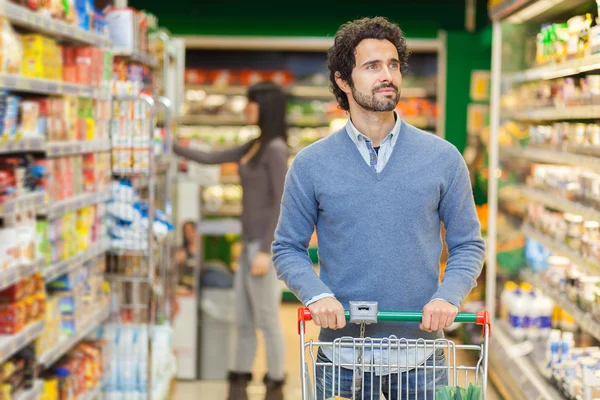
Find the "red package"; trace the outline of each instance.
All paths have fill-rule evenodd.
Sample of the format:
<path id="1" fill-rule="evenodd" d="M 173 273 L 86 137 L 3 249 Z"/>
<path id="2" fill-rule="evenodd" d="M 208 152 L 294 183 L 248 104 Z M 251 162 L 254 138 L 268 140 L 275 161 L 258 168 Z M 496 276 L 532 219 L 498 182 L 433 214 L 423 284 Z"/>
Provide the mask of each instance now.
<path id="1" fill-rule="evenodd" d="M 11 324 L 20 319 L 24 321 L 25 320 L 26 308 L 24 302 L 16 302 L 14 303 L 0 305 L 0 324 Z"/>
<path id="2" fill-rule="evenodd" d="M 202 70 L 201 69 L 187 68 L 185 71 L 185 83 L 191 85 L 203 85 L 208 83 L 209 79 L 209 75 L 208 71 Z"/>
<path id="3" fill-rule="evenodd" d="M 210 81 L 212 85 L 217 86 L 227 86 L 233 84 L 232 73 L 228 70 L 214 70 L 210 72 Z"/>
<path id="4" fill-rule="evenodd" d="M 64 47 L 62 48 L 63 52 L 63 66 L 67 66 L 76 65 L 77 49 L 76 47 Z"/>
<path id="5" fill-rule="evenodd" d="M 77 78 L 77 82 L 81 84 L 92 85 L 92 67 L 93 47 L 78 47 L 76 53 Z"/>
<path id="6" fill-rule="evenodd" d="M 0 292 L 0 303 L 14 303 L 23 299 L 27 295 L 26 288 L 26 283 L 23 281 L 21 281 L 1 291 Z"/>

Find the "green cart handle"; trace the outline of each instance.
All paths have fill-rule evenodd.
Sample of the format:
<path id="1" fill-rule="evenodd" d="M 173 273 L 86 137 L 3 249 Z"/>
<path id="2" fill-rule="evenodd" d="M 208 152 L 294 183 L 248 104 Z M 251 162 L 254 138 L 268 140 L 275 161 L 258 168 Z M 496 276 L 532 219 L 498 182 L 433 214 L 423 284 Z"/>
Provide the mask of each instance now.
<path id="1" fill-rule="evenodd" d="M 405 311 L 379 311 L 377 315 L 377 320 L 380 321 L 408 322 L 421 322 L 423 317 L 423 312 Z M 471 323 L 484 326 L 486 325 L 489 327 L 491 323 L 490 316 L 488 311 L 481 311 L 476 313 L 464 312 L 459 312 L 455 318 L 455 322 L 462 323 Z M 310 310 L 307 308 L 298 308 L 298 330 L 300 335 L 301 323 L 302 322 L 312 321 L 312 316 Z M 350 312 L 346 310 L 344 315 L 348 321 L 350 317 Z"/>

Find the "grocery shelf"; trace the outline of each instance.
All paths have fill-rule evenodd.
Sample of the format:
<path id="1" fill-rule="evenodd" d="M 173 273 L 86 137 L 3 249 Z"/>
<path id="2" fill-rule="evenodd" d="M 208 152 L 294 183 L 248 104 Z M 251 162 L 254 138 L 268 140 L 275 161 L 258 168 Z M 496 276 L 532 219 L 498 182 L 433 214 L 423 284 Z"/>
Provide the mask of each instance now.
<path id="1" fill-rule="evenodd" d="M 39 213 L 40 215 L 45 216 L 50 219 L 52 219 L 69 212 L 73 212 L 85 207 L 94 205 L 108 201 L 111 197 L 111 193 L 110 190 L 106 190 L 98 192 L 85 193 L 63 201 L 52 203 L 44 210 Z"/>
<path id="2" fill-rule="evenodd" d="M 108 36 L 102 35 L 87 31 L 76 26 L 50 17 L 41 13 L 33 11 L 13 3 L 7 0 L 0 0 L 0 16 L 6 17 L 12 24 L 29 29 L 33 31 L 43 33 L 56 38 L 60 38 L 72 42 L 92 45 L 98 47 L 107 47 L 111 46 L 111 41 Z"/>
<path id="3" fill-rule="evenodd" d="M 87 249 L 65 260 L 52 265 L 44 269 L 43 273 L 45 281 L 49 282 L 65 274 L 75 270 L 83 266 L 86 262 L 90 261 L 103 254 L 108 250 L 109 246 L 108 241 L 99 241 L 98 243 L 94 243 Z"/>
<path id="4" fill-rule="evenodd" d="M 568 60 L 563 62 L 550 64 L 529 69 L 515 73 L 511 73 L 503 75 L 503 80 L 507 83 L 520 83 L 541 80 L 547 80 L 571 76 L 600 69 L 600 54 L 595 54 L 583 58 Z"/>
<path id="5" fill-rule="evenodd" d="M 0 272 L 0 291 L 11 286 L 25 278 L 34 274 L 41 271 L 43 267 L 44 263 L 43 257 L 33 262 L 25 264 L 20 265 L 16 267 Z"/>
<path id="6" fill-rule="evenodd" d="M 45 149 L 44 139 L 40 137 L 35 137 L 9 138 L 5 136 L 0 137 L 0 155 L 5 154 L 27 153 L 34 152 L 43 152 Z"/>
<path id="7" fill-rule="evenodd" d="M 205 219 L 200 222 L 200 233 L 204 235 L 212 235 L 217 236 L 231 234 L 237 235 L 241 234 L 241 221 L 238 219 L 223 219 L 207 220 Z"/>
<path id="8" fill-rule="evenodd" d="M 588 220 L 600 221 L 600 211 L 590 207 L 571 201 L 565 199 L 561 197 L 539 189 L 535 189 L 525 186 L 521 186 L 520 189 L 526 197 L 527 197 L 532 201 L 543 204 L 548 207 L 565 212 L 579 215 Z"/>
<path id="9" fill-rule="evenodd" d="M 247 125 L 243 116 L 241 115 L 219 115 L 199 114 L 193 115 L 182 116 L 176 119 L 177 123 L 181 125 L 232 126 L 243 126 Z M 288 122 L 289 125 L 297 127 L 326 127 L 330 125 L 330 120 L 326 118 L 315 116 L 304 116 L 296 118 L 290 118 Z"/>
<path id="10" fill-rule="evenodd" d="M 4 203 L 0 204 L 0 218 L 3 217 L 14 215 L 19 212 L 22 212 L 35 209 L 41 207 L 45 204 L 45 198 L 46 196 L 44 192 L 35 192 L 18 196 L 14 198 L 5 201 Z"/>
<path id="11" fill-rule="evenodd" d="M 575 264 L 581 267 L 586 267 L 591 274 L 600 274 L 600 262 L 586 258 L 576 251 L 572 249 L 563 242 L 557 240 L 545 234 L 540 232 L 529 224 L 524 224 L 521 230 L 524 235 L 535 240 L 553 252 L 568 258 L 570 260 Z"/>
<path id="12" fill-rule="evenodd" d="M 44 382 L 41 380 L 36 380 L 33 385 L 33 387 L 27 390 L 21 392 L 14 397 L 14 400 L 38 400 L 42 394 L 44 390 Z"/>
<path id="13" fill-rule="evenodd" d="M 158 60 L 153 56 L 149 54 L 144 54 L 139 51 L 130 49 L 126 49 L 114 48 L 113 51 L 113 55 L 116 56 L 128 57 L 131 61 L 142 64 L 149 67 L 154 68 L 158 67 Z"/>
<path id="14" fill-rule="evenodd" d="M 521 23 L 529 21 L 535 21 L 539 23 L 546 22 L 558 16 L 562 16 L 572 9 L 573 15 L 578 7 L 584 4 L 589 4 L 589 0 L 517 0 L 503 0 L 496 2 L 495 6 L 490 8 L 489 15 L 493 21 L 504 20 L 511 23 Z"/>
<path id="15" fill-rule="evenodd" d="M 519 354 L 517 344 L 508 334 L 502 324 L 499 323 L 494 325 L 493 332 L 489 340 L 489 364 L 488 371 L 490 378 L 496 386 L 510 392 L 510 398 L 538 399 L 551 400 L 559 400 L 563 398 L 540 373 L 540 372 L 534 361 L 524 354 Z"/>
<path id="16" fill-rule="evenodd" d="M 596 145 L 592 145 L 567 144 L 565 147 L 565 151 L 572 153 L 591 156 L 600 157 L 600 146 Z"/>
<path id="17" fill-rule="evenodd" d="M 38 358 L 38 363 L 45 367 L 49 367 L 51 366 L 100 325 L 108 318 L 110 311 L 109 305 L 101 305 L 92 313 L 89 316 L 81 325 L 77 326 L 77 332 L 73 335 L 64 339 L 56 346 L 48 350 Z"/>
<path id="18" fill-rule="evenodd" d="M 550 107 L 526 110 L 513 113 L 508 113 L 507 117 L 517 120 L 524 121 L 551 121 L 574 120 L 583 120 L 596 119 L 600 118 L 600 106 L 596 105 L 590 106 L 564 107 L 562 108 Z"/>
<path id="19" fill-rule="evenodd" d="M 600 157 L 587 156 L 570 152 L 565 152 L 534 148 L 500 147 L 500 153 L 502 157 L 524 158 L 533 161 L 547 163 L 568 165 L 586 168 L 596 172 L 600 173 Z M 583 151 L 584 147 L 577 147 L 571 146 L 568 150 L 574 150 Z M 590 147 L 590 149 L 599 149 L 595 147 Z"/>
<path id="20" fill-rule="evenodd" d="M 110 100 L 111 94 L 110 90 L 84 85 L 59 81 L 27 77 L 18 75 L 4 74 L 0 74 L 0 88 L 13 91 L 26 92 L 30 93 L 54 95 L 70 95 L 80 97 L 86 97 Z"/>
<path id="21" fill-rule="evenodd" d="M 44 326 L 44 321 L 38 321 L 31 324 L 15 335 L 0 335 L 0 363 L 4 362 L 35 340 L 43 332 Z"/>
<path id="22" fill-rule="evenodd" d="M 207 208 L 202 207 L 201 211 L 203 216 L 208 217 L 239 217 L 242 213 L 242 209 L 241 205 L 224 205 L 218 209 L 220 210 L 215 211 L 211 211 L 206 209 Z"/>
<path id="23" fill-rule="evenodd" d="M 291 96 L 302 98 L 317 98 L 333 100 L 334 98 L 333 94 L 328 86 L 292 85 L 285 89 Z M 249 87 L 238 85 L 219 86 L 217 85 L 186 85 L 185 90 L 196 90 L 205 92 L 207 94 L 214 94 L 230 96 L 245 96 Z M 428 97 L 434 97 L 436 93 L 425 88 L 413 87 L 403 87 L 401 90 L 401 97 L 406 98 L 419 97 L 417 98 Z"/>
<path id="24" fill-rule="evenodd" d="M 598 340 L 600 340 L 600 323 L 596 321 L 592 315 L 580 309 L 576 304 L 571 301 L 559 290 L 551 286 L 547 281 L 530 270 L 526 269 L 521 272 L 520 275 L 521 279 L 530 283 L 535 287 L 541 290 L 544 294 L 552 299 L 556 305 L 563 309 L 572 316 L 580 328 Z"/>
<path id="25" fill-rule="evenodd" d="M 46 145 L 46 154 L 50 157 L 56 157 L 69 156 L 90 153 L 111 151 L 111 144 L 110 140 L 93 140 L 91 141 L 77 141 L 55 142 L 48 142 Z"/>

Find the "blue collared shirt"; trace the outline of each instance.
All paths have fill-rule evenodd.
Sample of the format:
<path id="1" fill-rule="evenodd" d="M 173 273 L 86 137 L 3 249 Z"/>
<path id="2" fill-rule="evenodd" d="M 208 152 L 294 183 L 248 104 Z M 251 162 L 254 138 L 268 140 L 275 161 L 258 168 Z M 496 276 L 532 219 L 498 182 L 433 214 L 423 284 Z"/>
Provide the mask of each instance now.
<path id="1" fill-rule="evenodd" d="M 398 138 L 402 122 L 398 115 L 394 112 L 396 121 L 394 126 L 388 135 L 384 139 L 381 144 L 378 155 L 374 148 L 371 139 L 359 132 L 349 117 L 346 127 L 346 131 L 356 145 L 366 163 L 370 165 L 379 173 L 383 170 L 391 155 Z"/>

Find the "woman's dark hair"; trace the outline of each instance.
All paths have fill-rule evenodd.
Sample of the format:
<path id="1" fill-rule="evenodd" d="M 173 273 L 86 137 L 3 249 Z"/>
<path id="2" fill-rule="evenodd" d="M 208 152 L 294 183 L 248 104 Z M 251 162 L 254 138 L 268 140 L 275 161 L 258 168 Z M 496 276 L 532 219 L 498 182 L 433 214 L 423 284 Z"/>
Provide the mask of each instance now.
<path id="1" fill-rule="evenodd" d="M 186 227 L 190 225 L 195 229 L 196 224 L 192 221 L 187 221 L 183 224 L 182 228 L 183 244 L 183 245 L 186 250 L 190 245 L 191 244 L 187 238 L 186 235 Z"/>
<path id="2" fill-rule="evenodd" d="M 266 81 L 250 86 L 247 95 L 249 101 L 258 103 L 259 111 L 258 125 L 261 132 L 258 140 L 261 144 L 260 149 L 251 161 L 255 162 L 259 160 L 267 145 L 271 140 L 280 137 L 287 143 L 287 130 L 286 113 L 287 105 L 286 96 L 282 88 L 274 82 Z"/>
<path id="3" fill-rule="evenodd" d="M 407 47 L 407 43 L 399 26 L 382 17 L 376 17 L 372 18 L 365 18 L 358 20 L 349 22 L 341 26 L 335 36 L 334 45 L 328 50 L 328 57 L 327 66 L 330 71 L 331 88 L 338 102 L 339 106 L 342 110 L 349 111 L 349 103 L 347 95 L 338 86 L 335 80 L 337 74 L 352 87 L 353 86 L 352 75 L 352 71 L 356 64 L 355 54 L 356 48 L 362 40 L 371 39 L 388 40 L 396 47 L 401 65 L 401 70 L 404 74 L 408 67 L 408 60 L 410 53 Z"/>

